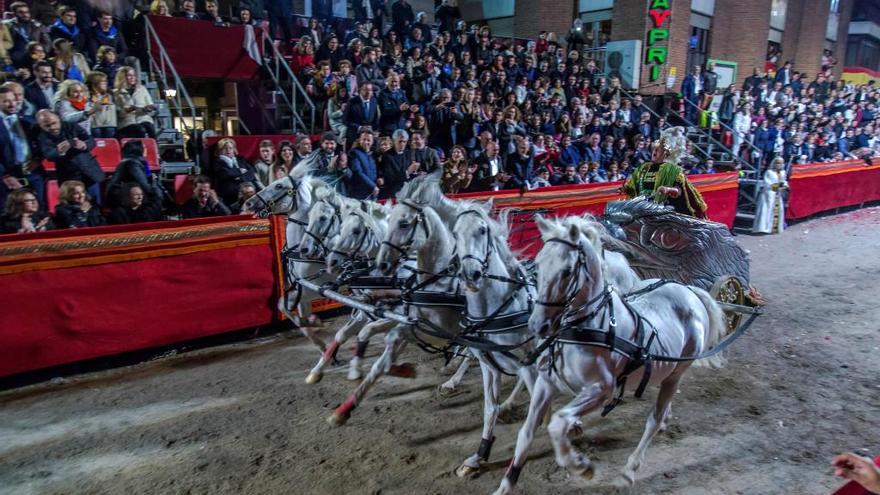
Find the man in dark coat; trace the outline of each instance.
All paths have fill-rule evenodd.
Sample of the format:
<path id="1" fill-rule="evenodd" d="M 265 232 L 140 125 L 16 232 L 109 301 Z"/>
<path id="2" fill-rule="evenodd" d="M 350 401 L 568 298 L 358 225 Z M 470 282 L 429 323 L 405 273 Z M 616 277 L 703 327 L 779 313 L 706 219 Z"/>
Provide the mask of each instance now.
<path id="1" fill-rule="evenodd" d="M 44 61 L 34 64 L 34 80 L 25 86 L 25 96 L 26 100 L 33 104 L 37 110 L 46 109 L 51 108 L 53 99 L 58 87 L 54 80 L 52 64 Z"/>
<path id="2" fill-rule="evenodd" d="M 346 134 L 349 147 L 358 136 L 358 130 L 364 126 L 368 126 L 372 129 L 379 129 L 379 111 L 372 84 L 367 83 L 359 86 L 359 94 L 350 99 L 343 116 L 343 121 L 347 128 Z"/>
<path id="3" fill-rule="evenodd" d="M 28 43 L 39 42 L 47 53 L 51 47 L 51 41 L 46 28 L 39 22 L 31 18 L 31 13 L 28 4 L 22 1 L 11 3 L 10 8 L 15 14 L 15 18 L 5 22 L 9 30 L 13 43 L 9 50 L 9 55 L 15 67 L 31 69 L 31 63 L 26 50 Z"/>
<path id="4" fill-rule="evenodd" d="M 61 121 L 57 114 L 45 109 L 37 112 L 37 121 L 41 131 L 38 136 L 38 143 L 43 156 L 47 159 L 55 162 L 57 175 L 59 184 L 69 180 L 75 180 L 83 182 L 87 187 L 89 194 L 94 198 L 96 203 L 100 205 L 100 183 L 104 178 L 104 174 L 96 160 L 90 153 L 94 145 L 94 140 L 83 128 L 78 125 Z"/>
<path id="5" fill-rule="evenodd" d="M 378 175 L 381 180 L 379 199 L 385 199 L 394 197 L 404 184 L 411 177 L 407 170 L 411 164 L 410 157 L 407 148 L 409 137 L 408 133 L 402 129 L 398 129 L 393 132 L 392 137 L 393 147 L 384 153 L 381 158 L 379 165 Z"/>
<path id="6" fill-rule="evenodd" d="M 49 33 L 53 42 L 57 39 L 65 39 L 70 41 L 75 49 L 81 53 L 85 51 L 86 39 L 84 34 L 77 24 L 77 12 L 75 8 L 71 7 L 63 7 L 59 13 L 59 18 L 51 25 Z"/>
<path id="7" fill-rule="evenodd" d="M 391 6 L 391 13 L 393 28 L 397 33 L 408 33 L 415 20 L 415 16 L 412 6 L 405 0 L 398 0 Z"/>
<path id="8" fill-rule="evenodd" d="M 400 86 L 400 77 L 397 73 L 389 76 L 387 87 L 379 93 L 378 100 L 379 107 L 381 111 L 380 124 L 380 130 L 383 135 L 391 135 L 395 130 L 403 128 L 406 114 L 409 112 L 409 105 L 405 93 Z"/>
<path id="9" fill-rule="evenodd" d="M 518 139 L 515 152 L 508 155 L 506 159 L 505 170 L 510 177 L 506 184 L 510 188 L 525 190 L 529 189 L 534 179 L 534 168 L 533 163 L 534 157 L 534 153 L 529 140 L 526 136 Z"/>

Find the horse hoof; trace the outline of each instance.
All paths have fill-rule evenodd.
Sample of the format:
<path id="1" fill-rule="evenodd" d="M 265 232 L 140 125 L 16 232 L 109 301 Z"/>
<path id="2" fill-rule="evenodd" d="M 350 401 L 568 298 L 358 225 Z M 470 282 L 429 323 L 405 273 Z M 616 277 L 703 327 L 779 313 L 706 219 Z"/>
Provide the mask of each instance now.
<path id="1" fill-rule="evenodd" d="M 395 377 L 402 378 L 407 378 L 409 379 L 416 378 L 416 370 L 414 366 L 410 363 L 405 363 L 398 365 L 392 365 L 390 366 L 388 374 Z"/>
<path id="2" fill-rule="evenodd" d="M 307 376 L 305 380 L 306 384 L 307 384 L 311 385 L 316 384 L 321 381 L 323 376 L 322 373 L 311 372 Z"/>
<path id="3" fill-rule="evenodd" d="M 340 427 L 345 425 L 350 416 L 336 413 L 332 413 L 327 419 L 327 423 L 332 426 L 336 427 Z"/>
<path id="4" fill-rule="evenodd" d="M 358 381 L 362 378 L 362 374 L 360 371 L 356 370 L 350 370 L 347 375 L 346 378 L 351 381 Z"/>
<path id="5" fill-rule="evenodd" d="M 456 469 L 455 474 L 460 478 L 471 478 L 480 473 L 480 467 L 474 467 L 463 464 L 458 468 Z"/>
<path id="6" fill-rule="evenodd" d="M 569 430 L 567 435 L 569 439 L 576 439 L 582 437 L 584 433 L 582 426 L 577 424 L 572 426 Z"/>
<path id="7" fill-rule="evenodd" d="M 590 465 L 584 470 L 580 473 L 580 476 L 587 480 L 592 480 L 594 476 L 594 469 L 592 465 Z"/>
<path id="8" fill-rule="evenodd" d="M 438 387 L 438 396 L 442 398 L 449 398 L 454 397 L 461 394 L 463 392 L 459 389 L 451 386 L 444 386 L 442 385 Z"/>

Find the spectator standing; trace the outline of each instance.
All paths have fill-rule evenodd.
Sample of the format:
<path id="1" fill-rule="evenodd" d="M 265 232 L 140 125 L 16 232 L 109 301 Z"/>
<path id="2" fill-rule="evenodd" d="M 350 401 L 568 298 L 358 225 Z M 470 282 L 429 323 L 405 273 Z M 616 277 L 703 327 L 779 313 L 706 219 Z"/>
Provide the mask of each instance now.
<path id="1" fill-rule="evenodd" d="M 196 12 L 196 8 L 194 0 L 182 0 L 179 10 L 173 16 L 190 20 L 201 20 L 201 16 Z"/>
<path id="2" fill-rule="evenodd" d="M 279 29 L 280 31 L 280 39 L 287 44 L 292 38 L 292 10 L 293 6 L 292 2 L 284 0 L 264 0 L 264 4 L 269 17 L 269 33 L 273 38 L 278 39 Z"/>
<path id="3" fill-rule="evenodd" d="M 415 17 L 412 6 L 405 0 L 396 0 L 391 7 L 391 13 L 393 28 L 397 33 L 406 33 L 410 32 L 412 26 L 415 21 Z"/>
<path id="4" fill-rule="evenodd" d="M 682 83 L 681 91 L 683 96 L 686 101 L 685 106 L 685 117 L 689 125 L 696 125 L 697 109 L 700 103 L 700 96 L 704 88 L 704 80 L 701 72 L 700 65 L 693 66 L 692 73 L 685 77 Z"/>
<path id="5" fill-rule="evenodd" d="M 469 169 L 469 165 L 467 161 L 467 153 L 464 147 L 457 145 L 452 148 L 449 158 L 443 165 L 443 173 L 441 179 L 441 187 L 444 192 L 448 194 L 454 194 L 466 189 L 470 186 L 473 176 Z"/>
<path id="6" fill-rule="evenodd" d="M 8 193 L 29 186 L 38 198 L 43 197 L 44 187 L 43 177 L 37 172 L 39 162 L 34 161 L 29 139 L 29 134 L 32 130 L 32 126 L 26 118 L 21 117 L 18 113 L 18 104 L 13 89 L 4 84 L 0 89 L 0 179 L 0 205 L 4 204 Z"/>
<path id="7" fill-rule="evenodd" d="M 55 212 L 55 222 L 57 229 L 92 227 L 105 225 L 106 221 L 98 208 L 93 205 L 86 191 L 85 184 L 79 181 L 68 181 L 60 185 L 60 202 Z"/>
<path id="8" fill-rule="evenodd" d="M 362 86 L 368 83 L 373 85 L 374 89 L 381 90 L 385 84 L 385 79 L 379 66 L 378 61 L 378 55 L 377 50 L 371 47 L 367 47 L 363 51 L 361 64 L 356 69 L 356 76 L 358 85 Z"/>
<path id="9" fill-rule="evenodd" d="M 707 65 L 706 71 L 703 77 L 704 83 L 702 100 L 700 105 L 702 109 L 708 109 L 717 90 L 718 84 L 718 74 L 714 71 L 715 67 L 714 63 L 710 62 Z"/>
<path id="10" fill-rule="evenodd" d="M 427 113 L 429 126 L 435 131 L 430 134 L 429 143 L 432 147 L 444 150 L 449 150 L 455 143 L 455 132 L 456 124 L 461 121 L 463 117 L 456 104 L 452 99 L 452 92 L 447 89 L 442 89 L 439 93 L 436 104 L 429 107 Z"/>
<path id="11" fill-rule="evenodd" d="M 365 128 L 360 131 L 357 139 L 350 153 L 350 164 L 352 175 L 347 186 L 347 194 L 351 197 L 357 199 L 364 199 L 377 198 L 379 193 L 378 172 L 376 164 L 370 151 L 373 145 L 373 131 Z"/>
<path id="12" fill-rule="evenodd" d="M 122 66 L 117 73 L 114 85 L 115 103 L 118 114 L 118 133 L 119 137 L 136 138 L 149 137 L 155 139 L 156 135 L 153 117 L 156 107 L 148 91 L 139 81 L 135 69 L 128 66 Z"/>
<path id="13" fill-rule="evenodd" d="M 218 197 L 217 193 L 211 186 L 211 182 L 209 178 L 204 176 L 197 176 L 194 180 L 192 198 L 183 206 L 181 211 L 183 218 L 198 218 L 231 215 L 231 210 Z M 235 197 L 238 198 L 238 186 L 236 186 Z"/>
<path id="14" fill-rule="evenodd" d="M 0 218 L 0 233 L 5 234 L 40 232 L 53 229 L 54 225 L 51 218 L 45 212 L 41 212 L 39 202 L 35 194 L 29 189 L 22 188 L 11 192 L 6 199 L 5 208 L 6 213 Z"/>
<path id="15" fill-rule="evenodd" d="M 410 178 L 407 170 L 411 164 L 410 155 L 407 151 L 407 147 L 409 139 L 408 133 L 402 129 L 396 129 L 392 135 L 392 148 L 385 152 L 380 158 L 378 175 L 382 180 L 382 185 L 380 191 L 379 199 L 386 199 L 394 197 L 404 184 Z"/>
<path id="16" fill-rule="evenodd" d="M 346 134 L 347 140 L 350 144 L 358 137 L 359 129 L 365 126 L 375 129 L 379 129 L 379 112 L 376 99 L 373 95 L 373 85 L 368 83 L 359 86 L 359 95 L 352 98 L 348 101 L 343 119 L 346 126 Z"/>
<path id="17" fill-rule="evenodd" d="M 37 114 L 37 121 L 41 130 L 38 137 L 39 147 L 44 157 L 55 162 L 59 183 L 69 180 L 75 180 L 85 183 L 91 197 L 95 198 L 96 203 L 100 204 L 100 184 L 104 177 L 104 173 L 90 152 L 94 145 L 92 137 L 78 125 L 60 121 L 58 115 L 48 110 L 40 110 Z"/>
<path id="18" fill-rule="evenodd" d="M 93 68 L 93 72 L 97 71 L 106 75 L 108 83 L 111 87 L 115 80 L 116 75 L 121 67 L 117 60 L 117 54 L 113 48 L 108 46 L 101 46 L 97 52 L 97 62 Z"/>
<path id="19" fill-rule="evenodd" d="M 74 49 L 78 52 L 83 52 L 86 47 L 86 42 L 85 35 L 77 24 L 77 12 L 75 8 L 70 6 L 64 6 L 59 8 L 58 17 L 51 25 L 49 33 L 53 43 L 59 39 L 70 41 Z"/>
<path id="20" fill-rule="evenodd" d="M 391 135 L 395 130 L 404 128 L 405 122 L 405 118 L 408 114 L 410 109 L 405 92 L 400 88 L 400 75 L 394 73 L 390 73 L 388 78 L 386 88 L 379 93 L 378 102 L 381 114 L 380 117 L 380 130 L 383 135 Z"/>
<path id="21" fill-rule="evenodd" d="M 145 190 L 136 184 L 126 184 L 123 190 L 123 206 L 115 207 L 108 217 L 108 223 L 112 225 L 132 224 L 136 223 L 153 222 L 158 221 L 162 219 L 161 210 L 161 201 L 157 192 L 151 189 Z"/>
<path id="22" fill-rule="evenodd" d="M 97 60 L 98 51 L 101 47 L 106 46 L 113 48 L 115 52 L 119 57 L 123 58 L 127 55 L 128 48 L 122 32 L 114 23 L 113 17 L 111 13 L 105 11 L 98 14 L 97 24 L 88 30 L 87 45 L 87 54 L 93 60 Z"/>
<path id="23" fill-rule="evenodd" d="M 89 123 L 92 136 L 98 138 L 113 138 L 116 136 L 117 120 L 117 109 L 108 86 L 108 76 L 101 72 L 92 72 L 87 79 L 87 86 L 90 97 L 92 108 L 95 112 L 90 116 Z"/>
<path id="24" fill-rule="evenodd" d="M 238 155 L 235 141 L 230 138 L 226 138 L 219 141 L 217 145 L 217 156 L 213 169 L 217 184 L 217 191 L 225 204 L 233 204 L 238 198 L 239 188 L 242 183 L 247 182 L 254 184 L 257 180 L 254 170 L 248 162 Z"/>
<path id="25" fill-rule="evenodd" d="M 43 24 L 31 17 L 31 10 L 27 3 L 20 1 L 15 1 L 9 7 L 15 17 L 5 22 L 13 42 L 9 50 L 9 57 L 15 67 L 30 69 L 32 64 L 27 51 L 28 45 L 32 42 L 39 44 L 45 52 L 52 45 L 48 32 Z"/>
<path id="26" fill-rule="evenodd" d="M 35 107 L 38 110 L 51 108 L 54 97 L 57 90 L 57 84 L 54 79 L 52 65 L 46 61 L 36 62 L 34 69 L 34 80 L 25 86 L 25 96 Z"/>
<path id="27" fill-rule="evenodd" d="M 506 172 L 503 161 L 499 152 L 499 146 L 496 141 L 490 140 L 484 146 L 484 151 L 479 154 L 473 162 L 477 164 L 477 168 L 475 181 L 479 190 L 486 191 L 496 191 L 504 188 L 510 177 Z"/>
<path id="28" fill-rule="evenodd" d="M 788 187 L 786 175 L 784 168 L 785 164 L 782 157 L 777 157 L 771 163 L 769 168 L 765 171 L 756 210 L 752 231 L 756 233 L 781 233 L 784 229 L 784 208 L 783 193 Z"/>
<path id="29" fill-rule="evenodd" d="M 337 144 L 333 132 L 325 132 L 321 137 L 320 145 L 319 149 L 312 153 L 307 159 L 312 161 L 312 165 L 313 175 L 317 176 L 332 186 L 340 193 L 344 193 L 344 185 L 351 179 L 352 173 L 347 164 L 347 158 L 336 154 Z"/>
<path id="30" fill-rule="evenodd" d="M 427 146 L 427 141 L 424 133 L 416 130 L 411 131 L 411 145 L 409 154 L 410 158 L 410 164 L 407 170 L 410 176 L 418 175 L 431 174 L 440 169 L 441 165 L 439 157 L 436 150 L 432 149 Z"/>
<path id="31" fill-rule="evenodd" d="M 51 60 L 53 66 L 55 78 L 60 81 L 71 79 L 83 82 L 90 71 L 89 66 L 84 56 L 75 49 L 69 40 L 58 38 L 53 43 L 55 56 Z"/>
<path id="32" fill-rule="evenodd" d="M 516 151 L 507 156 L 505 164 L 505 169 L 510 178 L 506 183 L 507 186 L 522 190 L 529 189 L 534 178 L 533 155 L 529 139 L 525 136 L 517 140 Z"/>
<path id="33" fill-rule="evenodd" d="M 96 106 L 86 95 L 85 87 L 79 81 L 73 80 L 66 80 L 61 83 L 55 98 L 55 109 L 63 122 L 77 125 L 87 134 L 91 135 L 91 118 L 101 110 L 100 106 Z M 98 105 L 102 105 L 99 101 Z"/>

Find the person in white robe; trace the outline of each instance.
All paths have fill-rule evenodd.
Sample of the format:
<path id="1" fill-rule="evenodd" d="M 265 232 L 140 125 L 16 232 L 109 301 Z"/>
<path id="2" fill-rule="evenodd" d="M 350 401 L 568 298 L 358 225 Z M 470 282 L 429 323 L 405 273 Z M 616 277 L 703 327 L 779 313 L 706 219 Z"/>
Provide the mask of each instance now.
<path id="1" fill-rule="evenodd" d="M 784 198 L 782 193 L 789 187 L 784 166 L 784 161 L 782 157 L 777 157 L 772 161 L 770 166 L 764 174 L 757 205 L 756 213 L 752 229 L 753 233 L 762 233 L 766 234 L 781 233 L 784 229 Z"/>

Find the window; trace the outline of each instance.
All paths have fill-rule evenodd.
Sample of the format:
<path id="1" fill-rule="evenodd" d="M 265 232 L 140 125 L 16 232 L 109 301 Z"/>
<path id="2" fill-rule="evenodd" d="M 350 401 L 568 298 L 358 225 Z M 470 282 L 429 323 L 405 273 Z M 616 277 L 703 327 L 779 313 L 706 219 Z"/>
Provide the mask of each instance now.
<path id="1" fill-rule="evenodd" d="M 830 0 L 830 12 L 835 14 L 839 13 L 839 0 Z"/>
<path id="2" fill-rule="evenodd" d="M 771 5 L 770 27 L 777 30 L 782 31 L 785 29 L 786 14 L 787 8 L 787 0 L 772 0 Z"/>
<path id="3" fill-rule="evenodd" d="M 691 71 L 694 66 L 704 66 L 709 52 L 709 45 L 710 31 L 699 27 L 691 26 L 691 31 L 689 41 L 689 47 L 687 65 L 687 74 Z"/>

